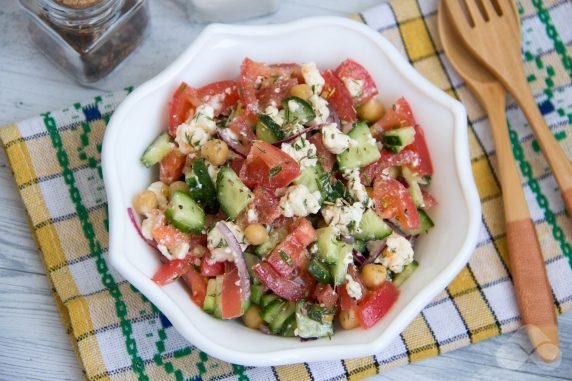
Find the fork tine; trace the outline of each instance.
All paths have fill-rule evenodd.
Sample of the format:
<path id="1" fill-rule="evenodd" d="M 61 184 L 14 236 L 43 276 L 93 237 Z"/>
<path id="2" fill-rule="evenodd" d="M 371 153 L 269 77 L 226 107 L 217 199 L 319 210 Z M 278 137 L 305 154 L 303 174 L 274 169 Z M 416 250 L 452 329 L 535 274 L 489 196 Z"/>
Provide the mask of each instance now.
<path id="1" fill-rule="evenodd" d="M 475 26 L 474 20 L 468 9 L 463 7 L 460 2 L 464 0 L 442 0 L 446 10 L 447 10 L 451 19 L 460 20 L 466 20 L 466 23 L 460 22 L 456 23 L 459 29 L 465 29 L 470 28 Z"/>
<path id="2" fill-rule="evenodd" d="M 467 11 L 472 19 L 475 26 L 476 25 L 481 24 L 484 20 L 484 18 L 479 10 L 475 0 L 460 0 L 458 1 L 463 1 L 467 10 Z"/>
<path id="3" fill-rule="evenodd" d="M 488 20 L 490 20 L 497 17 L 497 14 L 491 2 L 492 0 L 481 0 L 481 3 L 485 13 L 487 14 L 488 18 Z M 469 1 L 471 0 L 466 0 Z"/>

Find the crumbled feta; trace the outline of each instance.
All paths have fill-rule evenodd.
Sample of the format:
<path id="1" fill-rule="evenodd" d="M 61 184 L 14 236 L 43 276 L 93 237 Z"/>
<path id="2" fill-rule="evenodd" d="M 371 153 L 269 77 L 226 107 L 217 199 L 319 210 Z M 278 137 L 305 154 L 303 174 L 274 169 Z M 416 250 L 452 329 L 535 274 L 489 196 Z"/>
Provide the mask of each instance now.
<path id="1" fill-rule="evenodd" d="M 359 169 L 348 169 L 343 172 L 343 176 L 347 181 L 347 188 L 349 193 L 352 198 L 356 201 L 362 202 L 367 207 L 373 207 L 373 202 L 369 197 L 365 187 L 361 181 L 360 173 Z"/>
<path id="2" fill-rule="evenodd" d="M 318 94 L 322 91 L 324 84 L 325 86 L 325 81 L 317 67 L 313 61 L 308 63 L 303 63 L 301 69 L 302 73 L 305 83 L 312 87 L 314 94 Z"/>
<path id="3" fill-rule="evenodd" d="M 218 94 L 211 96 L 207 96 L 205 104 L 209 106 L 215 111 L 220 112 L 221 109 L 222 111 L 222 103 L 226 97 L 225 94 L 221 93 L 222 94 Z"/>
<path id="4" fill-rule="evenodd" d="M 304 217 L 310 214 L 317 213 L 320 209 L 320 205 L 319 201 L 321 196 L 319 191 L 311 193 L 305 185 L 300 184 L 288 187 L 285 195 L 280 200 L 280 206 L 282 213 L 285 217 L 294 217 L 292 216 Z"/>
<path id="5" fill-rule="evenodd" d="M 235 144 L 239 144 L 239 140 L 237 135 L 231 130 L 228 128 L 223 128 L 221 129 L 220 129 L 219 133 L 224 141 L 229 141 Z"/>
<path id="6" fill-rule="evenodd" d="M 218 174 L 220 170 L 220 167 L 215 165 L 211 163 L 207 160 L 205 160 L 205 161 L 207 165 L 207 169 L 209 176 L 214 184 L 216 184 Z"/>
<path id="7" fill-rule="evenodd" d="M 394 232 L 386 239 L 386 248 L 381 255 L 377 258 L 375 262 L 380 263 L 395 273 L 399 273 L 403 271 L 404 266 L 410 264 L 413 260 L 414 252 L 410 242 L 402 236 Z"/>
<path id="8" fill-rule="evenodd" d="M 194 117 L 190 120 L 178 126 L 175 139 L 182 153 L 189 154 L 198 149 L 208 141 L 217 131 L 217 126 L 214 120 L 214 108 L 207 104 L 204 104 L 197 107 Z"/>
<path id="9" fill-rule="evenodd" d="M 265 114 L 269 116 L 274 122 L 280 126 L 284 124 L 285 119 L 285 114 L 284 110 L 278 110 L 278 108 L 274 105 L 268 105 L 265 110 Z"/>
<path id="10" fill-rule="evenodd" d="M 358 97 L 362 94 L 363 90 L 364 81 L 362 80 L 358 80 L 351 78 L 345 77 L 341 79 L 344 83 L 352 98 L 354 98 Z"/>
<path id="11" fill-rule="evenodd" d="M 348 249 L 343 259 L 343 263 L 344 265 L 348 265 L 352 264 L 354 260 L 353 255 L 353 248 L 350 246 L 346 246 Z"/>
<path id="12" fill-rule="evenodd" d="M 210 251 L 212 256 L 211 258 L 212 262 L 234 261 L 234 259 L 232 251 L 223 235 L 215 225 L 209 232 L 207 236 L 207 247 Z M 231 222 L 225 222 L 221 221 L 220 223 L 224 223 L 236 238 L 242 250 L 245 250 L 248 244 L 245 240 L 244 234 L 238 225 Z"/>
<path id="13" fill-rule="evenodd" d="M 312 167 L 316 165 L 318 161 L 317 154 L 317 149 L 315 145 L 307 140 L 305 133 L 290 143 L 282 143 L 281 150 L 291 156 L 299 165 L 301 170 L 303 170 L 309 167 Z"/>
<path id="14" fill-rule="evenodd" d="M 358 300 L 359 300 L 363 297 L 361 285 L 352 278 L 351 275 L 347 274 L 345 278 L 347 282 L 345 286 L 348 294 L 351 298 Z"/>
<path id="15" fill-rule="evenodd" d="M 164 225 L 165 221 L 164 213 L 160 209 L 155 209 L 146 215 L 146 218 L 142 221 L 141 228 L 141 232 L 143 236 L 147 239 L 152 240 L 153 238 L 152 231 L 155 227 Z"/>
<path id="16" fill-rule="evenodd" d="M 247 212 L 247 220 L 249 224 L 256 223 L 258 220 L 258 215 L 255 209 L 254 208 L 250 208 Z"/>
<path id="17" fill-rule="evenodd" d="M 327 120 L 330 115 L 330 111 L 328 107 L 328 102 L 317 94 L 313 94 L 309 99 L 310 104 L 311 104 L 316 116 L 313 123 L 318 124 L 324 124 Z"/>
<path id="18" fill-rule="evenodd" d="M 359 226 L 365 209 L 362 203 L 356 202 L 350 206 L 346 204 L 343 199 L 337 199 L 334 205 L 327 206 L 322 208 L 321 212 L 324 219 L 327 224 L 335 229 L 340 233 L 346 235 L 360 231 Z"/>
<path id="19" fill-rule="evenodd" d="M 335 123 L 330 123 L 322 128 L 322 140 L 325 146 L 331 153 L 335 154 L 339 154 L 343 152 L 354 144 L 356 144 L 356 142 L 346 134 L 345 134 L 340 131 Z"/>
<path id="20" fill-rule="evenodd" d="M 148 186 L 147 190 L 148 190 L 154 193 L 157 199 L 159 208 L 164 208 L 167 206 L 168 200 L 164 193 L 163 194 L 163 190 L 166 186 L 163 182 L 159 181 L 155 182 L 154 182 Z"/>
<path id="21" fill-rule="evenodd" d="M 288 108 L 290 112 L 295 112 L 299 110 L 300 108 L 300 106 L 297 101 L 291 100 L 289 100 L 287 104 Z"/>

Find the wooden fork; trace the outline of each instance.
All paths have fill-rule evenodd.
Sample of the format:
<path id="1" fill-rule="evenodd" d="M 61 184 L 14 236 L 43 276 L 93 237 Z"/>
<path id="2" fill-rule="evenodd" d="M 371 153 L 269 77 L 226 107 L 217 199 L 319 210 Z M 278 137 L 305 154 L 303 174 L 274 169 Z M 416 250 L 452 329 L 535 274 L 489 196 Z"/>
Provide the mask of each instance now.
<path id="1" fill-rule="evenodd" d="M 572 164 L 548 128 L 538 108 L 525 76 L 520 50 L 521 44 L 518 17 L 514 17 L 510 8 L 509 0 L 443 0 L 443 4 L 449 15 L 452 23 L 467 47 L 478 60 L 491 71 L 494 75 L 512 95 L 526 116 L 559 186 L 568 214 L 572 216 Z M 464 10 L 461 1 L 465 5 Z"/>
<path id="2" fill-rule="evenodd" d="M 443 3 L 440 3 L 438 15 L 438 28 L 443 48 L 451 64 L 476 96 L 487 113 L 495 145 L 504 209 L 506 231 L 509 257 L 512 277 L 523 325 L 528 327 L 537 326 L 539 330 L 529 330 L 530 340 L 540 358 L 549 362 L 559 358 L 559 348 L 558 325 L 553 305 L 552 296 L 534 223 L 532 222 L 512 150 L 506 122 L 505 105 L 505 90 L 493 75 L 471 55 L 452 26 L 448 13 L 443 11 Z M 513 17 L 517 17 L 516 8 Z"/>

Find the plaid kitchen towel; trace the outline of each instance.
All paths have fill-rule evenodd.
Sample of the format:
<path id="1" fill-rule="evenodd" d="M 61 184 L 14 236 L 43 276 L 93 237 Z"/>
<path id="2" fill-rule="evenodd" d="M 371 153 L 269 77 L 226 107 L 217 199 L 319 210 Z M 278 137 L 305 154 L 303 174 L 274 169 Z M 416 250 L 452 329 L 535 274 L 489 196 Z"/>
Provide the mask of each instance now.
<path id="1" fill-rule="evenodd" d="M 520 325 L 509 273 L 499 185 L 496 174 L 495 154 L 486 117 L 469 91 L 452 69 L 442 51 L 436 29 L 436 1 L 397 0 L 365 11 L 357 17 L 392 41 L 419 71 L 438 86 L 465 104 L 470 119 L 469 135 L 472 166 L 482 203 L 483 216 L 478 245 L 469 263 L 449 286 L 438 295 L 385 351 L 366 358 L 274 367 L 251 368 L 226 363 L 208 356 L 182 338 L 160 312 L 109 266 L 107 249 L 108 237 L 106 201 L 100 163 L 101 142 L 109 117 L 128 91 L 107 95 L 0 129 L 0 135 L 22 197 L 64 321 L 89 380 L 227 380 L 294 380 L 359 379 L 393 367 L 433 356 L 514 330 Z M 522 21 L 523 51 L 528 77 L 543 115 L 568 155 L 572 157 L 572 58 L 570 54 L 572 45 L 572 3 L 565 1 L 520 0 L 518 7 Z M 566 215 L 555 182 L 520 110 L 509 102 L 507 114 L 514 154 L 520 167 L 528 201 L 544 253 L 556 310 L 561 313 L 572 308 L 572 220 Z"/>

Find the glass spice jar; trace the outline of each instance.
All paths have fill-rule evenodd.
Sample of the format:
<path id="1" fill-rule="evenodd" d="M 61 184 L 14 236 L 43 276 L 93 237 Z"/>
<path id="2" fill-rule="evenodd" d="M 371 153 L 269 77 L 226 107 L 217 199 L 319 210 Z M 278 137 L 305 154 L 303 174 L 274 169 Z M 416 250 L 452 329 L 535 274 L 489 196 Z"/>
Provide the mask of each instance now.
<path id="1" fill-rule="evenodd" d="M 44 54 L 80 83 L 86 84 L 101 79 L 113 71 L 127 56 L 131 54 L 144 38 L 149 21 L 149 14 L 146 0 L 19 0 L 28 21 L 27 25 L 30 37 Z"/>

